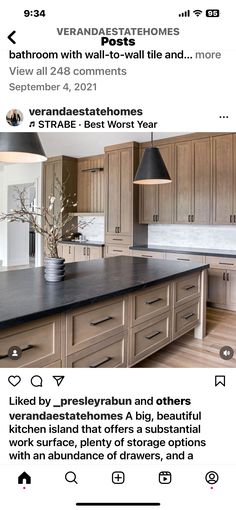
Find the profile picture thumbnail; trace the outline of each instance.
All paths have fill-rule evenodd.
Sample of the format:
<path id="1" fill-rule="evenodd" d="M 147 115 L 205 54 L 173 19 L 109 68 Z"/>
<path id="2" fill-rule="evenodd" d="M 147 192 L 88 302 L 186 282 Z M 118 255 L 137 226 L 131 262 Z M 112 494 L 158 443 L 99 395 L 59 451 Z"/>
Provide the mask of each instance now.
<path id="1" fill-rule="evenodd" d="M 17 109 L 12 109 L 7 113 L 6 117 L 7 123 L 13 127 L 17 127 L 18 126 L 22 123 L 23 119 L 23 115 L 21 111 Z"/>

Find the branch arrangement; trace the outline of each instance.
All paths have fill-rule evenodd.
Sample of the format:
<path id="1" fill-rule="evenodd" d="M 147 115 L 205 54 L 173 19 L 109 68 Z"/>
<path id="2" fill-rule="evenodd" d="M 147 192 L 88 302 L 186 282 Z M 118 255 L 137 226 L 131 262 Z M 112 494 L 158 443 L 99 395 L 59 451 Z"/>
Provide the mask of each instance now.
<path id="1" fill-rule="evenodd" d="M 0 221 L 28 223 L 36 233 L 44 237 L 46 241 L 48 256 L 51 258 L 58 258 L 58 243 L 64 238 L 71 239 L 78 228 L 83 229 L 94 221 L 94 218 L 87 220 L 79 218 L 77 224 L 73 223 L 73 219 L 70 215 L 71 212 L 76 211 L 77 206 L 76 197 L 76 192 L 72 195 L 65 195 L 65 184 L 62 184 L 58 178 L 55 178 L 54 193 L 48 196 L 46 206 L 36 207 L 32 211 L 28 202 L 27 187 L 22 188 L 15 186 L 15 198 L 17 203 L 17 207 L 8 213 L 0 213 Z"/>

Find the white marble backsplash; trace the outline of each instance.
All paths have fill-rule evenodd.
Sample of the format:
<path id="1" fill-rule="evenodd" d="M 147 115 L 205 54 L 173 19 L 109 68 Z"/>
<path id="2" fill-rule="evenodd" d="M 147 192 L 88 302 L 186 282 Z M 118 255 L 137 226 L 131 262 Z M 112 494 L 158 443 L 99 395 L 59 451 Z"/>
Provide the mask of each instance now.
<path id="1" fill-rule="evenodd" d="M 236 226 L 195 225 L 176 225 L 149 225 L 148 230 L 148 244 L 171 246 L 201 248 L 221 249 L 236 250 Z"/>
<path id="2" fill-rule="evenodd" d="M 78 228 L 78 232 L 80 232 L 84 235 L 85 235 L 87 240 L 91 241 L 104 242 L 104 216 L 102 215 L 91 214 L 91 218 L 94 218 L 94 221 L 83 229 Z M 88 215 L 84 216 L 82 212 L 79 216 L 79 218 L 89 219 Z"/>

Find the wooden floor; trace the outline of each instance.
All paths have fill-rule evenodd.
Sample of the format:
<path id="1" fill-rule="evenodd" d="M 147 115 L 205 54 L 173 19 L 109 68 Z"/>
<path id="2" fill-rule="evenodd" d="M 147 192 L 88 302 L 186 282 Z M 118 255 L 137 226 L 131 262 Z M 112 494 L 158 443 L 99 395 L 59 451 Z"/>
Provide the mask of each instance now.
<path id="1" fill-rule="evenodd" d="M 135 368 L 224 368 L 229 368 L 236 367 L 236 312 L 231 312 L 212 308 L 208 308 L 207 313 L 207 336 L 202 340 L 196 340 L 191 332 L 178 339 L 169 345 L 135 366 Z M 220 358 L 219 353 L 221 346 L 230 346 L 234 349 L 235 353 L 234 357 L 230 360 L 226 361 Z"/>

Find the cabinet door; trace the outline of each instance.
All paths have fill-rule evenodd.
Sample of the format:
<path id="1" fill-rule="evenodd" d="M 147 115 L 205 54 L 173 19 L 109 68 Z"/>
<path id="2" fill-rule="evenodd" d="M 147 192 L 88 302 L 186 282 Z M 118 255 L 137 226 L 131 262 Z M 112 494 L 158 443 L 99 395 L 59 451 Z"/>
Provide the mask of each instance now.
<path id="1" fill-rule="evenodd" d="M 111 234 L 116 233 L 116 229 L 120 224 L 120 158 L 119 151 L 114 151 L 106 154 L 106 209 L 106 233 Z"/>
<path id="2" fill-rule="evenodd" d="M 74 262 L 75 258 L 75 246 L 74 246 L 70 244 L 63 244 L 63 256 L 65 259 L 65 263 Z"/>
<path id="3" fill-rule="evenodd" d="M 187 142 L 183 142 L 176 145 L 175 152 L 175 159 L 176 163 L 175 168 L 175 223 L 180 223 L 184 224 L 189 222 L 189 216 L 191 213 L 192 182 L 192 167 L 193 163 L 192 156 L 192 142 L 191 141 Z"/>
<path id="4" fill-rule="evenodd" d="M 231 134 L 215 137 L 213 137 L 213 223 L 218 224 L 229 224 L 232 222 L 233 204 L 233 139 Z"/>
<path id="5" fill-rule="evenodd" d="M 211 157 L 211 147 L 210 138 L 193 141 L 193 156 L 194 160 L 193 165 L 193 191 L 191 213 L 193 215 L 193 219 L 196 224 L 211 224 L 211 192 L 212 180 Z"/>
<path id="6" fill-rule="evenodd" d="M 96 260 L 102 258 L 102 247 L 90 246 L 86 248 L 87 249 L 89 260 Z"/>
<path id="7" fill-rule="evenodd" d="M 226 304 L 226 271 L 217 269 L 208 269 L 208 302 L 217 305 L 221 306 L 219 305 L 225 306 Z"/>
<path id="8" fill-rule="evenodd" d="M 119 234 L 124 235 L 131 236 L 132 232 L 132 223 L 133 217 L 132 213 L 133 207 L 133 167 L 133 162 L 132 149 L 124 149 L 120 151 L 120 202 L 119 211 L 120 217 L 118 225 L 119 229 L 120 227 Z"/>
<path id="9" fill-rule="evenodd" d="M 87 255 L 87 247 L 82 245 L 78 245 L 74 246 L 74 248 L 75 252 L 74 253 L 74 261 L 77 262 L 87 260 L 90 258 Z"/>
<path id="10" fill-rule="evenodd" d="M 139 222 L 144 224 L 148 224 L 155 223 L 155 215 L 158 214 L 158 185 L 141 185 L 140 188 L 139 195 L 140 203 Z"/>
<path id="11" fill-rule="evenodd" d="M 172 181 L 172 183 L 163 184 L 156 186 L 158 189 L 158 210 L 156 211 L 158 215 L 158 222 L 161 224 L 169 224 L 173 222 L 173 189 L 174 185 Z M 160 152 L 165 163 L 168 171 L 171 178 L 174 179 L 173 170 L 173 164 L 174 154 L 173 156 L 174 146 L 171 144 L 160 147 Z"/>
<path id="12" fill-rule="evenodd" d="M 227 308 L 229 308 L 231 310 L 236 310 L 236 271 L 227 271 L 227 299 L 226 304 L 227 302 Z"/>

